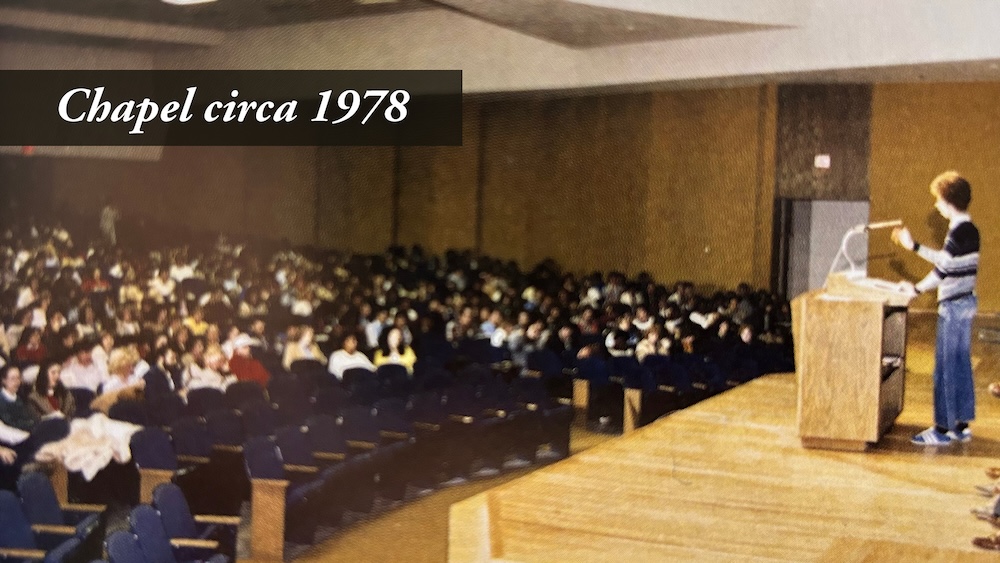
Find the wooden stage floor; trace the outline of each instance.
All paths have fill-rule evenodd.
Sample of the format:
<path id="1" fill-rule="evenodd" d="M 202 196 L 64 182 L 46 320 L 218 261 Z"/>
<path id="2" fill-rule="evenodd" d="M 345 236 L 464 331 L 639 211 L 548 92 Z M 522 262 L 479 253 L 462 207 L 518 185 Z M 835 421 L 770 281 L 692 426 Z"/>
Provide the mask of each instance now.
<path id="1" fill-rule="evenodd" d="M 744 560 L 777 561 L 996 560 L 996 554 L 975 549 L 970 539 L 994 533 L 993 527 L 970 516 L 969 509 L 990 502 L 976 494 L 972 486 L 987 483 L 983 468 L 1000 464 L 1000 402 L 987 393 L 988 382 L 999 378 L 1000 344 L 975 343 L 974 351 L 978 413 L 972 443 L 925 449 L 909 444 L 910 436 L 926 427 L 932 418 L 933 317 L 911 319 L 905 406 L 891 433 L 865 454 L 803 449 L 797 435 L 795 374 L 771 374 L 668 416 L 628 436 L 614 439 L 553 465 L 451 506 L 448 560 L 456 562 L 497 560 L 527 562 Z"/>

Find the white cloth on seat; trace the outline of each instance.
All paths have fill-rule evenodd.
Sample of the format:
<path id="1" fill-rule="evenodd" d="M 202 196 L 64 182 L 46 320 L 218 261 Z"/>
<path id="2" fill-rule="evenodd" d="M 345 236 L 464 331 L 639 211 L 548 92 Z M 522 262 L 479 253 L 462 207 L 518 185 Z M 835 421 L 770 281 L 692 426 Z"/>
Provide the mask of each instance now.
<path id="1" fill-rule="evenodd" d="M 76 419 L 71 422 L 69 435 L 63 440 L 46 444 L 40 448 L 35 457 L 37 461 L 45 463 L 62 463 L 69 472 L 80 472 L 87 481 L 91 481 L 100 470 L 108 466 L 112 460 L 119 463 L 126 463 L 131 460 L 130 441 L 132 435 L 142 429 L 141 426 L 110 419 L 105 414 L 97 413 L 86 419 Z"/>

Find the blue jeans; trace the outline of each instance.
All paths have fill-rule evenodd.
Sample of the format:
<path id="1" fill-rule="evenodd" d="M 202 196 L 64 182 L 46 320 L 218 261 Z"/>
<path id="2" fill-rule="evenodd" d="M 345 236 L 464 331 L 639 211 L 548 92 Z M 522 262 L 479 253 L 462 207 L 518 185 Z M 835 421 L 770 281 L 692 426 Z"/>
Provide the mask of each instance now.
<path id="1" fill-rule="evenodd" d="M 936 342 L 935 365 L 933 376 L 935 425 L 953 430 L 959 422 L 971 422 L 975 417 L 975 399 L 971 358 L 972 323 L 977 307 L 977 298 L 973 294 L 950 301 L 939 303 Z"/>

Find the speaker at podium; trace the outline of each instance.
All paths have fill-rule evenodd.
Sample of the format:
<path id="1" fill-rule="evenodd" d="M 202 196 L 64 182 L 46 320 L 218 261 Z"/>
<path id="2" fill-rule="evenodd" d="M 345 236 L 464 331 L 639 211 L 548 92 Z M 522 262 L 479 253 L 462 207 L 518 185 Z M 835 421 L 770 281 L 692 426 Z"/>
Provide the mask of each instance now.
<path id="1" fill-rule="evenodd" d="M 902 225 L 900 221 L 887 221 L 852 227 L 843 237 L 840 251 L 834 259 L 823 288 L 806 292 L 792 300 L 793 333 L 798 391 L 798 427 L 803 447 L 856 451 L 863 451 L 879 441 L 892 426 L 902 409 L 904 400 L 906 332 L 908 310 L 913 294 L 904 290 L 900 284 L 872 277 L 850 259 L 847 249 L 850 240 L 861 233 Z"/>

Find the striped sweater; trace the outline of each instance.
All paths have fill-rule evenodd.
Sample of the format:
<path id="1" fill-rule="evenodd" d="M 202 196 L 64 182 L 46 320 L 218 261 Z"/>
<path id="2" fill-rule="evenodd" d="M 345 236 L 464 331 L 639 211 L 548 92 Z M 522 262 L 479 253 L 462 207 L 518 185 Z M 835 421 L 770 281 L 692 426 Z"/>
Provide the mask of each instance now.
<path id="1" fill-rule="evenodd" d="M 974 293 L 976 284 L 979 260 L 980 240 L 979 232 L 967 214 L 959 214 L 951 220 L 943 249 L 935 250 L 919 244 L 915 244 L 915 249 L 918 255 L 934 265 L 934 269 L 914 287 L 921 293 L 936 288 L 939 302 L 945 301 Z"/>

